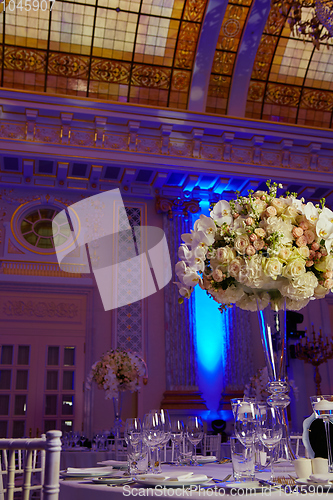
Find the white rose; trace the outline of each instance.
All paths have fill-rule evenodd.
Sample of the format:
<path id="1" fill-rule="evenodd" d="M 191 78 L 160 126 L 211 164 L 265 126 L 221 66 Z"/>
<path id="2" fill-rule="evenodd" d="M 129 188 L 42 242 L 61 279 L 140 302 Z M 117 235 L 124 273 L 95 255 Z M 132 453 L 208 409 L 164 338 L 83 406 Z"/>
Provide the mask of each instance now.
<path id="1" fill-rule="evenodd" d="M 285 209 L 287 205 L 285 199 L 281 198 L 274 198 L 271 202 L 270 204 L 277 210 L 277 214 L 280 215 Z"/>
<path id="2" fill-rule="evenodd" d="M 309 247 L 307 246 L 301 246 L 303 247 L 296 248 L 296 251 L 302 258 L 307 259 L 308 259 L 310 252 Z"/>
<path id="3" fill-rule="evenodd" d="M 300 276 L 306 272 L 305 261 L 304 259 L 300 258 L 296 258 L 288 263 L 284 268 L 282 273 L 284 277 L 288 278 L 289 279 L 295 278 Z"/>
<path id="4" fill-rule="evenodd" d="M 236 251 L 233 249 L 229 247 L 223 247 L 217 249 L 215 257 L 217 260 L 223 264 L 227 264 L 231 262 L 236 256 Z"/>
<path id="5" fill-rule="evenodd" d="M 273 279 L 274 280 L 280 275 L 282 271 L 283 265 L 280 260 L 276 257 L 271 257 L 273 258 L 264 258 L 262 266 L 264 271 L 265 275 Z"/>
<path id="6" fill-rule="evenodd" d="M 279 249 L 278 257 L 282 260 L 286 262 L 287 262 L 291 255 L 291 251 L 290 248 L 284 246 Z"/>
<path id="7" fill-rule="evenodd" d="M 228 266 L 228 269 L 229 275 L 238 280 L 239 276 L 241 270 L 244 265 L 244 261 L 242 258 L 238 257 L 237 257 L 231 261 Z"/>
<path id="8" fill-rule="evenodd" d="M 237 252 L 243 255 L 246 251 L 246 249 L 250 244 L 249 236 L 245 233 L 244 233 L 237 236 L 234 242 L 234 246 Z"/>

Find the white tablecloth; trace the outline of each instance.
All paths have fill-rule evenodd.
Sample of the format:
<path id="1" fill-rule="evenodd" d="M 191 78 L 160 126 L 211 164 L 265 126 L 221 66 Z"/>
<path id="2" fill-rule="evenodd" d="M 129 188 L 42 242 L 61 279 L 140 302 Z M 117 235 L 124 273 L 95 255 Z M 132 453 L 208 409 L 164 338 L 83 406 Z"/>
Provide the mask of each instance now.
<path id="1" fill-rule="evenodd" d="M 115 452 L 105 451 L 101 451 L 80 450 L 76 451 L 62 451 L 61 454 L 60 469 L 63 470 L 69 467 L 81 467 L 87 468 L 96 466 L 98 462 L 102 461 L 107 460 L 115 459 Z M 121 457 L 119 453 L 119 460 L 127 460 L 122 453 Z"/>
<path id="2" fill-rule="evenodd" d="M 130 500 L 134 497 L 140 497 L 153 496 L 165 498 L 176 498 L 184 495 L 185 499 L 189 497 L 195 500 L 202 499 L 203 497 L 210 498 L 213 496 L 220 498 L 226 496 L 231 498 L 238 495 L 236 493 L 223 495 L 222 491 L 211 492 L 206 490 L 198 491 L 188 491 L 169 489 L 164 490 L 151 488 L 146 488 L 137 484 L 115 487 L 110 487 L 106 485 L 96 485 L 91 482 L 82 480 L 77 481 L 69 480 L 61 480 L 60 491 L 60 500 L 124 500 L 127 496 Z M 177 471 L 192 471 L 196 473 L 203 473 L 218 479 L 223 479 L 228 473 L 232 474 L 232 467 L 229 462 L 228 464 L 208 464 L 201 467 L 177 467 Z M 282 498 L 286 498 L 295 497 L 295 494 L 288 493 L 278 490 L 272 490 L 268 489 L 256 493 L 252 493 L 243 491 L 239 496 L 251 496 L 251 498 L 268 498 L 275 500 Z M 269 479 L 270 473 L 259 473 L 257 477 L 261 479 Z M 165 465 L 161 468 L 165 471 L 170 470 L 175 471 L 175 467 Z"/>

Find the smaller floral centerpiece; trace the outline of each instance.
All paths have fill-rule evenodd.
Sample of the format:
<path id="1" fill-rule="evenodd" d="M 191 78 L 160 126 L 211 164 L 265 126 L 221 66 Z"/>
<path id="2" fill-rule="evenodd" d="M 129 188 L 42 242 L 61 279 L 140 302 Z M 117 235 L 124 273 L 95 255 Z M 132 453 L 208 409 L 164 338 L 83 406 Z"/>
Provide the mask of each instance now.
<path id="1" fill-rule="evenodd" d="M 105 399 L 111 399 L 117 397 L 119 392 L 127 391 L 134 392 L 139 390 L 139 377 L 146 375 L 146 365 L 143 359 L 137 355 L 130 352 L 115 350 L 110 350 L 103 355 L 100 360 L 93 364 L 87 380 L 86 388 L 90 389 L 93 381 L 97 383 L 98 388 L 105 390 Z"/>
<path id="2" fill-rule="evenodd" d="M 267 367 L 263 367 L 256 372 L 254 376 L 250 379 L 249 383 L 245 385 L 244 392 L 244 396 L 254 398 L 258 401 L 266 402 L 267 398 L 271 395 L 267 389 L 267 385 L 269 382 L 268 371 Z M 294 394 L 296 400 L 298 400 L 298 389 L 295 384 L 294 380 L 288 380 L 289 385 Z"/>

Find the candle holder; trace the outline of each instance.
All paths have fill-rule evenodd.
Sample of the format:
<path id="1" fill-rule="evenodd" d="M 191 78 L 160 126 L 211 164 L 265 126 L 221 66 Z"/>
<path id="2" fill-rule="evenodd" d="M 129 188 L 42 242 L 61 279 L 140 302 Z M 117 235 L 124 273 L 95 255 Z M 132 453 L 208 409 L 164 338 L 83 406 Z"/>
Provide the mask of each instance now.
<path id="1" fill-rule="evenodd" d="M 313 328 L 312 337 L 313 337 L 311 341 L 308 336 L 303 337 L 299 343 L 295 344 L 295 357 L 313 365 L 314 367 L 314 379 L 316 387 L 316 395 L 321 395 L 321 384 L 322 378 L 319 372 L 319 366 L 324 363 L 329 359 L 333 358 L 333 341 L 326 336 L 326 341 L 324 341 L 321 330 L 320 329 L 317 335 Z"/>

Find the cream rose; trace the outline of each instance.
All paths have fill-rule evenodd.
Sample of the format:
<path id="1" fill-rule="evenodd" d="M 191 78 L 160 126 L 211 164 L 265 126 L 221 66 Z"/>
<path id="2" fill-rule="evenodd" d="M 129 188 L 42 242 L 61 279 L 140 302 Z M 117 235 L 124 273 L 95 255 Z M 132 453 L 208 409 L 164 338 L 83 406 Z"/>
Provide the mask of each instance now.
<path id="1" fill-rule="evenodd" d="M 234 246 L 237 252 L 243 255 L 246 251 L 246 249 L 250 244 L 249 236 L 245 233 L 243 233 L 236 237 L 235 241 L 234 242 Z"/>
<path id="2" fill-rule="evenodd" d="M 219 282 L 223 281 L 223 272 L 219 269 L 215 269 L 212 274 L 212 276 L 214 280 L 214 281 Z"/>
<path id="3" fill-rule="evenodd" d="M 223 247 L 217 249 L 215 258 L 220 262 L 223 264 L 227 264 L 231 262 L 236 256 L 236 251 L 233 249 L 229 247 Z"/>
<path id="4" fill-rule="evenodd" d="M 284 268 L 282 273 L 284 277 L 289 278 L 287 279 L 292 279 L 300 276 L 306 272 L 305 263 L 304 259 L 300 258 L 296 258 L 288 263 Z"/>
<path id="5" fill-rule="evenodd" d="M 273 206 L 276 210 L 278 215 L 281 215 L 285 209 L 286 207 L 286 203 L 284 199 L 276 198 L 274 198 L 271 202 L 271 206 Z"/>
<path id="6" fill-rule="evenodd" d="M 318 285 L 314 290 L 314 294 L 315 298 L 321 299 L 319 298 L 324 298 L 325 296 L 329 291 L 328 289 L 321 285 Z"/>
<path id="7" fill-rule="evenodd" d="M 308 246 L 303 246 L 296 249 L 297 253 L 303 258 L 307 260 L 310 254 L 310 248 L 309 250 Z"/>
<path id="8" fill-rule="evenodd" d="M 271 257 L 273 258 L 267 258 L 263 259 L 262 267 L 265 274 L 267 276 L 274 280 L 276 280 L 278 275 L 280 275 L 282 271 L 283 265 L 280 260 L 276 257 Z"/>
<path id="9" fill-rule="evenodd" d="M 291 251 L 290 248 L 284 246 L 280 248 L 279 252 L 278 257 L 284 261 L 287 262 L 291 255 Z"/>
<path id="10" fill-rule="evenodd" d="M 256 235 L 260 238 L 264 238 L 266 235 L 266 231 L 262 228 L 256 228 L 255 231 L 254 231 Z"/>
<path id="11" fill-rule="evenodd" d="M 228 269 L 229 275 L 238 280 L 240 272 L 244 264 L 244 260 L 242 258 L 238 257 L 237 257 L 231 261 L 228 266 Z"/>

